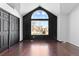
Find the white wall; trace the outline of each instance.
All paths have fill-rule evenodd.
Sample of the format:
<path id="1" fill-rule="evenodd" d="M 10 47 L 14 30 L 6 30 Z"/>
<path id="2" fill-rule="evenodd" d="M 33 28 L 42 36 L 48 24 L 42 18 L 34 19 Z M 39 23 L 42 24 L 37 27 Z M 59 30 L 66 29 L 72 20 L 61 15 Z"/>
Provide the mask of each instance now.
<path id="1" fill-rule="evenodd" d="M 4 3 L 0 3 L 0 8 L 1 8 L 10 13 L 20 18 L 20 42 L 22 39 L 22 17 L 21 17 L 19 12 L 15 9 L 11 8 L 8 4 Z"/>
<path id="2" fill-rule="evenodd" d="M 27 13 L 40 6 L 44 8 L 52 13 L 56 15 L 58 15 L 60 11 L 60 4 L 58 3 L 22 3 L 20 4 L 21 8 L 20 6 L 20 11 L 21 15 L 25 15 Z"/>
<path id="3" fill-rule="evenodd" d="M 61 14 L 58 16 L 57 23 L 58 21 L 57 26 L 58 26 L 57 29 L 58 27 L 57 31 L 58 29 L 57 35 L 57 39 L 60 41 L 67 42 L 68 40 L 68 38 L 69 34 L 68 36 L 69 32 L 69 25 L 68 27 L 69 21 L 69 15 Z"/>
<path id="4" fill-rule="evenodd" d="M 23 20 L 21 16 L 20 23 L 20 41 L 24 40 L 23 39 Z"/>
<path id="5" fill-rule="evenodd" d="M 70 22 L 69 29 L 70 27 L 69 34 L 69 42 L 77 46 L 79 46 L 79 7 L 78 7 L 74 9 L 70 15 L 69 20 L 70 18 Z"/>

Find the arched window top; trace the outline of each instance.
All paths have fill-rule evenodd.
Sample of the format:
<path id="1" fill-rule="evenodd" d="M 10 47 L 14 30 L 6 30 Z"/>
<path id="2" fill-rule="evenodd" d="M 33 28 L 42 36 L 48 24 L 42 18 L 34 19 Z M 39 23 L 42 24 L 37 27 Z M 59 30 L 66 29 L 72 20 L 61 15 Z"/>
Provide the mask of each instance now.
<path id="1" fill-rule="evenodd" d="M 49 19 L 48 15 L 45 11 L 41 10 L 38 10 L 36 11 L 32 14 L 31 19 Z"/>

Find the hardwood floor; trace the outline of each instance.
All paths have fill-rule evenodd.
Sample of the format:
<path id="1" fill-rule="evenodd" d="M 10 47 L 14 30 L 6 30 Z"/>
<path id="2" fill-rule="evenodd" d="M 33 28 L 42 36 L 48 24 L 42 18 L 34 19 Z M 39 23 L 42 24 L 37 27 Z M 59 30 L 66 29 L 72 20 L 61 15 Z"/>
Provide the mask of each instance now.
<path id="1" fill-rule="evenodd" d="M 53 41 L 29 41 L 23 40 L 25 41 L 20 42 L 17 44 L 16 44 L 8 49 L 0 53 L 0 56 L 79 56 L 79 47 L 77 47 L 69 43 L 64 43 Z"/>

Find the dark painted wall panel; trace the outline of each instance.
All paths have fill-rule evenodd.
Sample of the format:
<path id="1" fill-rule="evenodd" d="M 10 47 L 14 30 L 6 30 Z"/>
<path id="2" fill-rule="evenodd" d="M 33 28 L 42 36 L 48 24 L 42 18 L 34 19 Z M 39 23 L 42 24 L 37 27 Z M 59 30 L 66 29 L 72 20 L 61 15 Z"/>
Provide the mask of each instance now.
<path id="1" fill-rule="evenodd" d="M 10 41 L 9 45 L 11 46 L 19 41 L 19 19 L 16 17 L 12 15 L 10 15 L 10 24 L 9 37 L 9 41 Z"/>
<path id="2" fill-rule="evenodd" d="M 1 17 L 1 24 L 0 22 L 1 26 L 0 24 L 1 29 L 0 33 L 1 37 L 0 39 L 1 43 L 0 41 L 1 45 L 1 49 L 4 49 L 8 47 L 8 23 L 9 17 L 8 19 L 9 14 L 6 12 L 0 9 L 1 14 L 0 19 Z"/>
<path id="3" fill-rule="evenodd" d="M 34 38 L 32 37 L 36 37 L 33 39 L 50 39 L 48 38 L 55 40 L 57 40 L 57 16 L 44 9 L 44 8 L 39 7 L 35 9 L 27 14 L 23 16 L 23 39 L 27 40 L 32 39 Z M 32 17 L 31 16 L 34 11 L 36 11 L 37 10 L 43 10 L 47 13 L 49 17 L 48 22 L 49 20 L 49 35 L 45 36 L 43 35 L 39 35 L 41 36 L 37 35 L 37 36 L 31 35 L 31 20 L 34 20 L 30 18 Z M 42 18 L 41 20 L 43 20 Z"/>
<path id="4" fill-rule="evenodd" d="M 11 14 L 2 9 L 0 9 L 0 52 L 7 48 L 8 48 L 14 44 L 18 42 L 19 42 L 19 18 L 18 18 Z"/>

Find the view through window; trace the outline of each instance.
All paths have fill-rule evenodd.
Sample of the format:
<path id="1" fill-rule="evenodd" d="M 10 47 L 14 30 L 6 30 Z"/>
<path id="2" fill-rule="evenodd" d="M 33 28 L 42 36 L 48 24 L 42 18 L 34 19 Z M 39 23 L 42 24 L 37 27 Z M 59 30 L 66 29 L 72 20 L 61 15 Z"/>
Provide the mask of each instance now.
<path id="1" fill-rule="evenodd" d="M 49 26 L 48 21 L 49 18 L 46 12 L 42 10 L 39 10 L 35 11 L 32 15 L 31 20 L 32 18 L 31 23 L 31 35 L 48 35 L 48 27 L 49 29 L 48 24 Z M 44 20 L 43 21 L 43 19 L 44 19 Z"/>
<path id="2" fill-rule="evenodd" d="M 48 35 L 48 21 L 31 21 L 31 35 Z"/>

